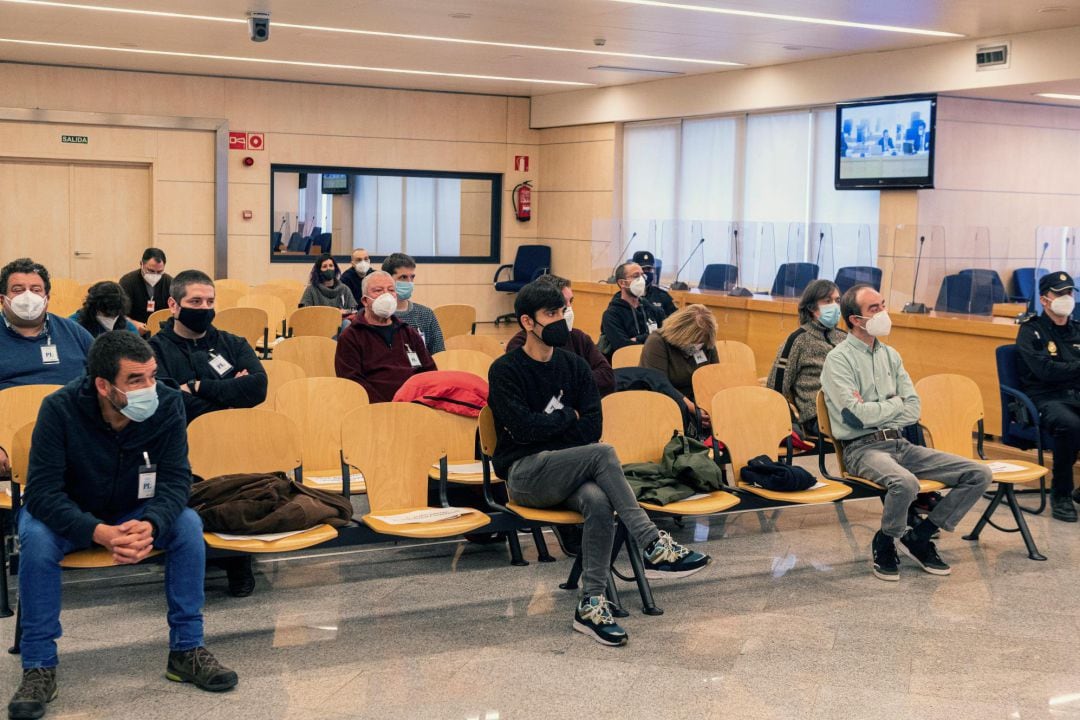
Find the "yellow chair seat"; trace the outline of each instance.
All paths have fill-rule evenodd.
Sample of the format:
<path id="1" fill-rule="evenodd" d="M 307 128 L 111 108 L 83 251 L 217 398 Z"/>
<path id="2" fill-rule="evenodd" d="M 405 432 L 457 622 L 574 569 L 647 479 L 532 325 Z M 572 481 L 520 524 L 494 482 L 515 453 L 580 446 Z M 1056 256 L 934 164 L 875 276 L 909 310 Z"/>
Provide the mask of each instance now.
<path id="1" fill-rule="evenodd" d="M 644 502 L 638 503 L 646 511 L 685 516 L 707 515 L 721 512 L 739 504 L 740 500 L 736 495 L 725 491 L 715 491 L 702 498 L 684 500 L 662 505 Z"/>
<path id="2" fill-rule="evenodd" d="M 523 519 L 539 523 L 562 525 L 578 525 L 584 522 L 583 516 L 578 512 L 563 508 L 534 508 L 523 506 L 510 500 L 505 506 L 510 510 Z"/>
<path id="3" fill-rule="evenodd" d="M 946 487 L 943 483 L 931 480 L 919 479 L 919 492 L 924 493 L 942 490 Z M 880 491 L 885 491 L 884 486 L 870 480 L 849 474 L 845 474 L 845 479 L 863 484 Z"/>
<path id="4" fill-rule="evenodd" d="M 251 553 L 270 553 L 285 552 L 304 549 L 318 545 L 334 539 L 338 536 L 337 530 L 330 525 L 322 524 L 296 534 L 276 540 L 270 541 L 261 540 L 253 537 L 240 540 L 225 539 L 212 532 L 204 532 L 204 538 L 207 545 L 212 548 Z"/>
<path id="5" fill-rule="evenodd" d="M 113 559 L 111 551 L 101 546 L 69 553 L 61 560 L 60 566 L 64 568 L 77 568 L 86 569 L 119 566 Z M 163 550 L 152 550 L 148 557 L 152 557 L 162 554 Z"/>
<path id="6" fill-rule="evenodd" d="M 826 486 L 801 491 L 783 492 L 758 487 L 742 481 L 738 482 L 738 487 L 759 496 L 770 500 L 798 504 L 811 504 L 832 502 L 844 498 L 852 492 L 852 488 L 844 484 L 826 479 L 819 479 Z"/>
<path id="7" fill-rule="evenodd" d="M 371 513 L 363 516 L 362 520 L 371 529 L 381 534 L 420 539 L 450 537 L 471 532 L 490 523 L 491 518 L 478 510 L 467 509 L 466 513 L 459 517 L 431 523 L 419 523 L 391 524 L 377 518 Z M 376 513 L 381 516 L 402 514 L 418 510 L 433 509 L 423 506 Z"/>
<path id="8" fill-rule="evenodd" d="M 0 510 L 11 510 L 13 507 L 13 500 L 12 496 L 4 492 L 0 492 Z"/>
<path id="9" fill-rule="evenodd" d="M 1022 470 L 1003 472 L 993 472 L 993 481 L 1001 483 L 1018 483 L 1020 484 L 1034 482 L 1045 476 L 1050 472 L 1048 468 L 1028 461 L 1008 459 L 1010 460 L 999 462 L 1007 462 L 1013 465 L 1022 466 Z M 985 464 L 993 461 L 981 461 Z"/>

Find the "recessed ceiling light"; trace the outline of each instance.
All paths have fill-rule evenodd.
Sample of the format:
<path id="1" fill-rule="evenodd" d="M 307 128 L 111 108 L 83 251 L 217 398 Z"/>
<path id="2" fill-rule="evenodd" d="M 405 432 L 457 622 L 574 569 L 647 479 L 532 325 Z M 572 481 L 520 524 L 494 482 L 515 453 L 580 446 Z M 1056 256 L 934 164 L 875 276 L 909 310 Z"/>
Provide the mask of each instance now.
<path id="1" fill-rule="evenodd" d="M 965 37 L 961 34 L 949 32 L 899 26 L 858 22 L 754 11 L 670 2 L 662 2 L 658 0 L 613 0 L 611 1 L 638 5 L 696 11 L 728 15 L 843 27 L 941 37 Z"/>
<path id="2" fill-rule="evenodd" d="M 629 58 L 715 66 L 742 67 L 743 63 L 727 61 L 594 50 L 503 42 L 477 40 L 449 37 L 387 32 L 281 22 L 275 19 L 272 27 L 310 31 L 449 43 L 553 52 Z M 57 2 L 50 0 L 0 0 L 4 3 L 51 7 L 58 8 L 168 18 L 172 18 L 246 25 L 248 19 L 214 16 L 199 15 L 116 7 Z"/>
<path id="3" fill-rule="evenodd" d="M 470 19 L 473 17 L 471 13 L 463 12 L 455 12 L 449 14 L 449 17 L 456 20 L 465 20 Z"/>
<path id="4" fill-rule="evenodd" d="M 1034 96 L 1052 99 L 1075 100 L 1080 102 L 1080 95 L 1075 94 L 1053 93 L 1048 92 L 1046 93 L 1034 93 Z"/>
<path id="5" fill-rule="evenodd" d="M 220 55 L 106 46 L 0 38 L 0 43 L 99 51 L 152 55 L 170 57 L 184 57 L 256 64 L 262 64 L 335 69 L 410 75 L 448 77 L 456 78 L 572 86 L 593 86 L 594 83 L 542 79 L 474 74 L 431 71 L 343 64 Z"/>

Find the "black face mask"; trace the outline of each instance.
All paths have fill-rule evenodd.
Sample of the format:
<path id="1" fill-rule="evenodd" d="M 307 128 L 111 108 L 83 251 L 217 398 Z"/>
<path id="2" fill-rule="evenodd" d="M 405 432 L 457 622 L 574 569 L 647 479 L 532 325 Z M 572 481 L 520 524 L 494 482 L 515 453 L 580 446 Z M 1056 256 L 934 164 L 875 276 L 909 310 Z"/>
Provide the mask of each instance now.
<path id="1" fill-rule="evenodd" d="M 544 344 L 553 347 L 563 347 L 569 341 L 571 332 L 564 318 L 545 325 L 540 325 L 540 323 L 534 321 L 535 325 L 542 328 L 541 334 L 538 336 Z"/>
<path id="2" fill-rule="evenodd" d="M 335 279 L 336 273 L 334 270 L 330 269 L 331 270 L 324 270 L 320 271 L 320 276 L 323 281 L 330 281 Z"/>
<path id="3" fill-rule="evenodd" d="M 215 316 L 215 309 L 208 309 L 181 307 L 177 318 L 179 322 L 194 333 L 199 334 L 206 332 L 211 325 Z"/>

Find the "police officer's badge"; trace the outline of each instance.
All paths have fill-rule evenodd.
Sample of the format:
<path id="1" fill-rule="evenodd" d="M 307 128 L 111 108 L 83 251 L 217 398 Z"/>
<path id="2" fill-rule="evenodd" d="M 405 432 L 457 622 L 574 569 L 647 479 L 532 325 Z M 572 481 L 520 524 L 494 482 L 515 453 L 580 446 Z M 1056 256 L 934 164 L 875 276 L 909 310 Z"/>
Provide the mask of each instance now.
<path id="1" fill-rule="evenodd" d="M 1057 347 L 1055 341 L 1048 341 L 1047 348 L 1050 354 L 1056 356 L 1057 354 Z"/>

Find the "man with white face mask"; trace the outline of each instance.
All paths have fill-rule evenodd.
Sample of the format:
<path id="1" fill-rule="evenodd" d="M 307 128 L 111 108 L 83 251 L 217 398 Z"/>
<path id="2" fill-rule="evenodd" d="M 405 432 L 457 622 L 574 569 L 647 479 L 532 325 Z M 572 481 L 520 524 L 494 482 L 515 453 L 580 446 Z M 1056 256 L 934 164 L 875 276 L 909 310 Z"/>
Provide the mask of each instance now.
<path id="1" fill-rule="evenodd" d="M 1071 318 L 1075 304 L 1073 279 L 1067 272 L 1053 272 L 1039 279 L 1040 301 L 1044 312 L 1022 323 L 1016 342 L 1021 361 L 1018 365 L 1021 389 L 1030 396 L 1039 411 L 1042 425 L 1052 435 L 1054 444 L 1051 508 L 1053 518 L 1066 522 L 1077 522 L 1077 513 L 1073 503 L 1074 498 L 1073 467 L 1080 444 L 1080 324 Z"/>
<path id="2" fill-rule="evenodd" d="M 834 438 L 841 444 L 848 472 L 886 487 L 881 527 L 872 541 L 873 575 L 885 581 L 899 580 L 898 550 L 911 558 L 922 570 L 934 575 L 948 575 L 952 571 L 939 555 L 931 538 L 940 529 L 952 532 L 992 481 L 988 466 L 957 456 L 913 444 L 903 438 L 903 427 L 919 422 L 921 402 L 897 351 L 879 341 L 891 331 L 891 322 L 882 297 L 871 285 L 857 284 L 844 293 L 840 301 L 841 314 L 851 333 L 827 355 L 820 378 Z M 908 510 L 920 488 L 918 478 L 937 480 L 952 489 L 913 529 L 907 526 Z"/>
<path id="3" fill-rule="evenodd" d="M 355 248 L 352 253 L 350 261 L 351 266 L 340 275 L 340 282 L 347 286 L 352 293 L 354 298 L 359 298 L 362 293 L 362 279 L 373 271 L 369 252 L 362 248 Z"/>
<path id="4" fill-rule="evenodd" d="M 356 381 L 365 388 L 371 403 L 390 402 L 399 388 L 414 374 L 438 369 L 417 330 L 394 317 L 398 302 L 394 280 L 388 272 L 375 271 L 363 279 L 361 300 L 362 312 L 358 312 L 352 323 L 340 334 L 335 357 L 336 376 Z"/>
<path id="5" fill-rule="evenodd" d="M 654 308 L 652 304 L 642 300 L 647 292 L 647 282 L 642 267 L 633 261 L 621 265 L 616 269 L 615 276 L 620 291 L 610 302 L 602 317 L 600 349 L 608 359 L 620 348 L 634 344 L 643 344 L 650 334 L 659 328 L 663 323 L 662 311 Z"/>
<path id="6" fill-rule="evenodd" d="M 165 273 L 166 255 L 161 249 L 151 247 L 146 249 L 142 256 L 139 268 L 124 275 L 119 279 L 119 283 L 128 296 L 131 306 L 128 316 L 138 329 L 140 333 L 144 333 L 146 320 L 153 312 L 167 308 L 167 302 L 170 292 L 172 277 Z"/>

